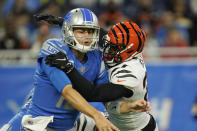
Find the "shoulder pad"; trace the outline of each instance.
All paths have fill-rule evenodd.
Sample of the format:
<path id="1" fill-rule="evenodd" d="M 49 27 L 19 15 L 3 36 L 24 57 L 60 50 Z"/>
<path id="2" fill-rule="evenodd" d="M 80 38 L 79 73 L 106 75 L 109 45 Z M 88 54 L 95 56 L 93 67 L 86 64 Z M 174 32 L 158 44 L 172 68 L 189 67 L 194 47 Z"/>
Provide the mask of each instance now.
<path id="1" fill-rule="evenodd" d="M 48 55 L 52 54 L 56 54 L 56 53 L 61 51 L 62 52 L 66 54 L 66 52 L 67 51 L 63 50 L 64 44 L 62 39 L 50 39 L 46 41 L 45 41 L 42 46 L 40 50 L 40 52 L 38 56 L 38 58 L 46 57 Z"/>

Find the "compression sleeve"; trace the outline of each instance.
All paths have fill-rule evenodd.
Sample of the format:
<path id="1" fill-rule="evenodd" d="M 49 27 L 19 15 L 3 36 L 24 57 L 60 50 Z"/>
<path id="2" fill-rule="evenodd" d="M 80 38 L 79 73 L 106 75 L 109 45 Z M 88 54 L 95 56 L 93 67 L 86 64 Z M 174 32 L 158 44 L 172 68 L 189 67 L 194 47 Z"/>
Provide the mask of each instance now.
<path id="1" fill-rule="evenodd" d="M 128 89 L 121 85 L 116 84 L 108 83 L 101 84 L 96 87 L 90 82 L 86 79 L 74 68 L 71 72 L 67 74 L 67 75 L 71 81 L 74 89 L 76 89 L 87 101 L 92 102 L 106 102 L 110 101 L 115 100 L 122 97 L 130 97 L 133 95 L 133 91 Z"/>

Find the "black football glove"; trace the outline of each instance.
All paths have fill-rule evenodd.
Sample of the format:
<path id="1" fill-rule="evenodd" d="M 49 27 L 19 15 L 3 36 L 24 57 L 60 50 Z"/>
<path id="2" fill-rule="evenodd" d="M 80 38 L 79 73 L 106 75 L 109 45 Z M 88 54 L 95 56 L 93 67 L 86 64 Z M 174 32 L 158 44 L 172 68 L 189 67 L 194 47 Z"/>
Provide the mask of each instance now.
<path id="1" fill-rule="evenodd" d="M 47 22 L 48 23 L 53 25 L 57 25 L 62 26 L 63 22 L 63 18 L 61 17 L 51 15 L 47 14 L 37 14 L 32 16 L 34 17 L 36 21 L 42 21 L 42 20 Z"/>
<path id="2" fill-rule="evenodd" d="M 54 66 L 62 70 L 63 71 L 67 74 L 72 71 L 74 67 L 71 62 L 70 62 L 65 54 L 61 52 L 56 53 L 58 54 L 52 54 L 47 56 L 45 62 L 47 64 L 51 66 Z"/>

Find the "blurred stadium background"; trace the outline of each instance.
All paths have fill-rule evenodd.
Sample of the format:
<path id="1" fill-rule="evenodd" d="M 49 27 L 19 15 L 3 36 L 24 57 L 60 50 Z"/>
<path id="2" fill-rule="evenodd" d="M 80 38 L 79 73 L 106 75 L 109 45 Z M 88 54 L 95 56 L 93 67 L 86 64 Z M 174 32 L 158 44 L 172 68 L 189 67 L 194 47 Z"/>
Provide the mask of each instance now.
<path id="1" fill-rule="evenodd" d="M 197 131 L 197 120 L 195 116 L 196 112 L 193 107 L 197 101 L 197 18 L 197 0 L 1 0 L 0 5 L 0 53 L 0 127 L 7 122 L 13 115 L 19 111 L 20 107 L 23 103 L 26 95 L 33 85 L 33 77 L 37 55 L 42 44 L 47 39 L 53 37 L 61 37 L 61 31 L 59 27 L 49 25 L 43 22 L 39 23 L 35 22 L 32 16 L 39 13 L 51 14 L 64 17 L 67 12 L 72 9 L 78 7 L 85 7 L 91 9 L 98 16 L 100 25 L 107 30 L 115 23 L 125 20 L 133 20 L 146 30 L 148 37 L 144 53 L 144 57 L 147 64 L 148 74 L 149 99 L 151 103 L 153 114 L 156 118 L 161 131 Z"/>

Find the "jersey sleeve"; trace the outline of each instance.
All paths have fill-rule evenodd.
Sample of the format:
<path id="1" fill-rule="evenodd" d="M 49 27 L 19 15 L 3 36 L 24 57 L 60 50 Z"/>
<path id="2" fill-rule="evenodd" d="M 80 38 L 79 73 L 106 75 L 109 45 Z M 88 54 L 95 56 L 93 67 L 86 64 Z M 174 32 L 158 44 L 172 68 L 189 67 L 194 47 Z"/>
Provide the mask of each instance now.
<path id="1" fill-rule="evenodd" d="M 45 72 L 52 83 L 57 90 L 61 93 L 62 93 L 62 91 L 64 88 L 66 86 L 70 84 L 71 84 L 71 82 L 65 73 L 59 69 L 55 67 L 51 67 L 45 64 L 45 59 L 46 58 L 42 59 L 41 66 Z"/>
<path id="2" fill-rule="evenodd" d="M 65 54 L 66 54 L 66 51 L 62 49 L 63 45 L 62 40 L 60 39 L 50 39 L 46 41 L 45 41 L 42 46 L 39 53 L 38 58 L 38 59 L 41 58 L 46 57 L 46 56 L 51 54 L 55 54 L 61 51 L 62 52 Z"/>
<path id="3" fill-rule="evenodd" d="M 110 83 L 106 83 L 98 85 L 99 86 L 94 86 L 91 82 L 86 79 L 75 69 L 72 70 L 72 71 L 67 74 L 67 75 L 70 79 L 73 85 L 73 88 L 77 90 L 87 101 L 92 102 L 105 102 L 115 100 L 122 97 L 131 97 L 133 94 L 134 93 L 130 90 L 121 85 L 114 84 Z"/>

